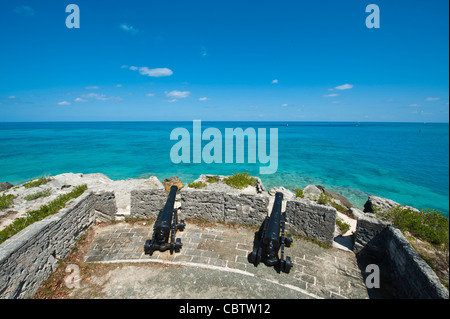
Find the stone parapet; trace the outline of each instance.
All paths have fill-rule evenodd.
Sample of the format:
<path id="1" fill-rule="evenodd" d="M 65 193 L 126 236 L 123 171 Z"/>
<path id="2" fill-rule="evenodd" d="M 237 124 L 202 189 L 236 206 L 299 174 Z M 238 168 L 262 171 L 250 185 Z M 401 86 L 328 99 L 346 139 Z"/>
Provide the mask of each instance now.
<path id="1" fill-rule="evenodd" d="M 59 259 L 65 258 L 78 239 L 95 221 L 95 196 L 90 190 L 85 193 L 57 213 L 32 224 L 7 240 L 0 245 L 0 298 L 7 299 L 28 298 L 33 296 L 42 284 L 57 267 Z"/>

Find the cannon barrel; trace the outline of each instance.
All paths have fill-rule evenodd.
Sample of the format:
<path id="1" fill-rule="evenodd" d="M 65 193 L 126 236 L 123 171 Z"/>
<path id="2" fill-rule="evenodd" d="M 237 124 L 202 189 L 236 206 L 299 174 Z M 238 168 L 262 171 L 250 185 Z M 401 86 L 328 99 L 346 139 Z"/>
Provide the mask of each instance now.
<path id="1" fill-rule="evenodd" d="M 185 222 L 182 220 L 178 223 L 177 209 L 174 208 L 176 195 L 178 187 L 174 185 L 170 190 L 169 195 L 164 207 L 160 212 L 153 227 L 153 234 L 152 239 L 145 242 L 144 249 L 145 254 L 152 255 L 153 251 L 157 250 L 164 251 L 170 248 L 170 253 L 179 252 L 182 247 L 181 239 L 175 237 L 177 230 L 183 231 L 185 227 Z"/>
<path id="2" fill-rule="evenodd" d="M 275 199 L 267 228 L 267 230 L 264 235 L 263 242 L 267 247 L 271 247 L 271 250 L 278 251 L 280 244 L 280 235 L 281 213 L 281 208 L 283 197 L 282 193 L 276 192 Z"/>
<path id="3" fill-rule="evenodd" d="M 157 232 L 157 238 L 166 237 L 169 235 L 171 226 L 174 207 L 176 195 L 178 187 L 174 185 L 171 187 L 169 195 L 165 205 L 155 224 L 154 228 Z"/>

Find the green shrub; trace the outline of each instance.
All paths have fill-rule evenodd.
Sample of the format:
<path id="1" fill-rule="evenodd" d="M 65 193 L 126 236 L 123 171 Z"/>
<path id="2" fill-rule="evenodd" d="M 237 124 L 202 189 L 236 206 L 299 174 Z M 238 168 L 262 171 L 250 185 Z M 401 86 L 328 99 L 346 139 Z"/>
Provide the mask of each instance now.
<path id="1" fill-rule="evenodd" d="M 304 198 L 304 194 L 302 189 L 298 188 L 295 188 L 296 195 L 297 196 L 295 197 Z"/>
<path id="2" fill-rule="evenodd" d="M 193 183 L 189 183 L 188 186 L 189 187 L 199 189 L 203 188 L 207 186 L 207 184 L 200 182 L 191 182 Z"/>
<path id="3" fill-rule="evenodd" d="M 449 239 L 449 220 L 443 213 L 435 210 L 426 209 L 418 212 L 414 210 L 405 208 L 399 205 L 399 206 L 392 208 L 388 211 L 377 210 L 377 216 L 382 219 L 390 221 L 395 226 L 403 231 L 407 231 L 416 237 L 438 245 L 448 243 Z"/>
<path id="4" fill-rule="evenodd" d="M 349 210 L 345 207 L 338 204 L 334 202 L 331 202 L 331 206 L 332 206 L 338 211 L 342 213 L 347 213 L 348 211 Z"/>
<path id="5" fill-rule="evenodd" d="M 43 177 L 39 178 L 40 179 L 30 181 L 22 185 L 27 189 L 30 188 L 37 187 L 41 185 L 45 184 L 52 180 L 52 178 Z"/>
<path id="6" fill-rule="evenodd" d="M 25 217 L 18 218 L 11 224 L 7 226 L 7 227 L 0 231 L 0 244 L 15 234 L 32 224 L 58 212 L 60 209 L 64 208 L 67 202 L 82 195 L 87 188 L 87 185 L 81 185 L 74 188 L 74 190 L 69 193 L 60 195 L 53 201 L 46 205 L 42 205 L 38 210 L 27 212 Z"/>
<path id="7" fill-rule="evenodd" d="M 51 188 L 50 188 L 25 196 L 25 199 L 28 201 L 34 200 L 42 197 L 46 197 L 50 196 L 52 191 Z"/>
<path id="8" fill-rule="evenodd" d="M 10 194 L 11 195 L 4 195 L 0 196 L 0 210 L 6 209 L 7 208 L 11 205 L 13 204 L 14 199 L 14 195 Z"/>
<path id="9" fill-rule="evenodd" d="M 339 219 L 336 219 L 336 223 L 340 230 L 341 230 L 342 234 L 344 234 L 349 230 L 351 226 L 347 223 L 344 222 Z"/>
<path id="10" fill-rule="evenodd" d="M 327 195 L 323 193 L 321 193 L 317 201 L 318 204 L 327 205 L 325 204 L 331 203 L 331 196 Z"/>
<path id="11" fill-rule="evenodd" d="M 219 180 L 219 176 L 209 176 L 211 177 L 207 177 L 207 182 L 210 183 L 218 183 L 220 179 Z"/>
<path id="12" fill-rule="evenodd" d="M 231 176 L 224 178 L 224 182 L 229 186 L 236 189 L 241 189 L 245 188 L 249 186 L 256 186 L 257 184 L 257 179 L 253 177 L 250 176 L 249 173 L 236 173 Z"/>

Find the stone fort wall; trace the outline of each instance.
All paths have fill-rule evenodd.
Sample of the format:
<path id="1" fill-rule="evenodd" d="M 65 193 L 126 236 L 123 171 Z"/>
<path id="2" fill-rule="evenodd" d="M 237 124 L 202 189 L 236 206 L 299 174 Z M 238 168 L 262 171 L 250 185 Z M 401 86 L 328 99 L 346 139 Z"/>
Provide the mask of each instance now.
<path id="1" fill-rule="evenodd" d="M 116 219 L 117 208 L 114 192 L 93 192 L 89 190 L 56 214 L 29 226 L 0 245 L 0 298 L 31 298 L 41 285 L 57 267 L 58 261 L 66 256 L 84 231 L 96 222 Z M 378 263 L 382 263 L 385 270 L 393 276 L 397 294 L 402 298 L 448 298 L 448 292 L 431 269 L 423 260 L 397 229 L 380 221 L 362 214 L 358 217 L 354 253 L 359 254 L 368 254 Z M 182 207 L 182 218 L 190 217 L 194 218 L 198 217 L 215 222 L 233 223 L 259 226 L 269 212 L 274 198 L 264 191 L 253 194 L 208 190 L 197 190 L 186 187 L 180 191 L 178 204 Z M 287 217 L 287 231 L 294 234 L 317 239 L 330 245 L 333 241 L 336 216 L 336 210 L 304 199 L 290 199 L 283 203 Z M 150 188 L 131 191 L 130 217 L 155 218 L 167 199 L 167 192 L 163 189 Z"/>

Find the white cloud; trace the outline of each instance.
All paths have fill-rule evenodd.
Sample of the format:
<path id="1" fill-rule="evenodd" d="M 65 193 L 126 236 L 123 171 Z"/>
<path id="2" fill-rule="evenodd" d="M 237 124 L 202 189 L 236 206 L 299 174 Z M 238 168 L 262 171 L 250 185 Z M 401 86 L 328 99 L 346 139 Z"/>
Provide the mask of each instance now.
<path id="1" fill-rule="evenodd" d="M 96 86 L 89 86 L 87 87 L 84 88 L 90 90 L 93 89 L 100 89 L 100 87 Z"/>
<path id="2" fill-rule="evenodd" d="M 207 97 L 201 97 L 200 99 L 199 97 L 199 101 L 206 101 L 210 99 Z"/>
<path id="3" fill-rule="evenodd" d="M 139 31 L 140 30 L 130 25 L 124 23 L 120 25 L 119 28 L 124 31 L 127 32 L 134 34 L 138 33 Z"/>
<path id="4" fill-rule="evenodd" d="M 160 77 L 171 76 L 173 73 L 173 71 L 167 68 L 160 68 L 150 69 L 146 67 L 143 67 L 139 68 L 139 73 L 142 75 L 146 75 L 152 77 Z"/>
<path id="5" fill-rule="evenodd" d="M 278 83 L 278 79 L 274 79 L 271 83 L 273 84 L 277 84 Z"/>
<path id="6" fill-rule="evenodd" d="M 354 87 L 354 85 L 350 84 L 345 84 L 335 87 L 335 89 L 340 90 L 345 90 L 350 89 Z"/>
<path id="7" fill-rule="evenodd" d="M 336 104 L 340 103 L 340 101 L 333 101 L 330 103 Z"/>
<path id="8" fill-rule="evenodd" d="M 192 93 L 188 91 L 182 91 L 174 90 L 170 92 L 165 91 L 167 97 L 171 97 L 176 99 L 179 98 L 187 98 Z"/>
<path id="9" fill-rule="evenodd" d="M 407 106 L 411 107 L 419 107 L 422 105 L 418 104 L 411 104 Z"/>
<path id="10" fill-rule="evenodd" d="M 36 12 L 30 7 L 26 5 L 23 5 L 16 7 L 14 10 L 15 13 L 20 15 L 27 16 L 35 16 L 36 14 Z"/>
<path id="11" fill-rule="evenodd" d="M 72 104 L 66 101 L 60 101 L 62 102 L 58 102 L 57 105 L 64 106 L 70 105 Z"/>
<path id="12" fill-rule="evenodd" d="M 8 99 L 16 99 L 16 96 L 9 96 Z"/>
<path id="13" fill-rule="evenodd" d="M 147 94 L 146 95 L 146 96 L 151 97 L 155 96 L 155 94 L 153 93 L 149 93 Z"/>
<path id="14" fill-rule="evenodd" d="M 325 95 L 325 97 L 335 97 L 339 95 L 335 93 L 331 94 Z"/>
<path id="15" fill-rule="evenodd" d="M 171 76 L 174 72 L 168 68 L 158 68 L 150 69 L 147 67 L 142 67 L 130 66 L 129 69 L 133 71 L 139 70 L 140 75 L 146 75 L 150 77 L 160 77 Z M 122 68 L 128 68 L 128 66 L 124 65 L 123 64 Z"/>
<path id="16" fill-rule="evenodd" d="M 121 88 L 122 86 L 122 84 L 118 84 L 114 86 L 117 88 Z"/>
<path id="17" fill-rule="evenodd" d="M 76 102 L 87 102 L 87 100 L 83 99 L 79 97 L 74 100 Z"/>
<path id="18" fill-rule="evenodd" d="M 438 97 L 428 97 L 427 96 L 426 101 L 437 101 L 441 99 Z"/>
<path id="19" fill-rule="evenodd" d="M 167 102 L 171 103 L 179 101 L 176 99 L 171 99 L 167 101 Z"/>
<path id="20" fill-rule="evenodd" d="M 289 105 L 287 104 L 282 104 L 281 106 L 285 107 Z"/>
<path id="21" fill-rule="evenodd" d="M 90 94 L 85 94 L 80 97 L 85 98 L 91 98 L 96 100 L 105 101 L 122 101 L 122 98 L 120 97 L 109 97 L 103 94 L 89 93 Z"/>

